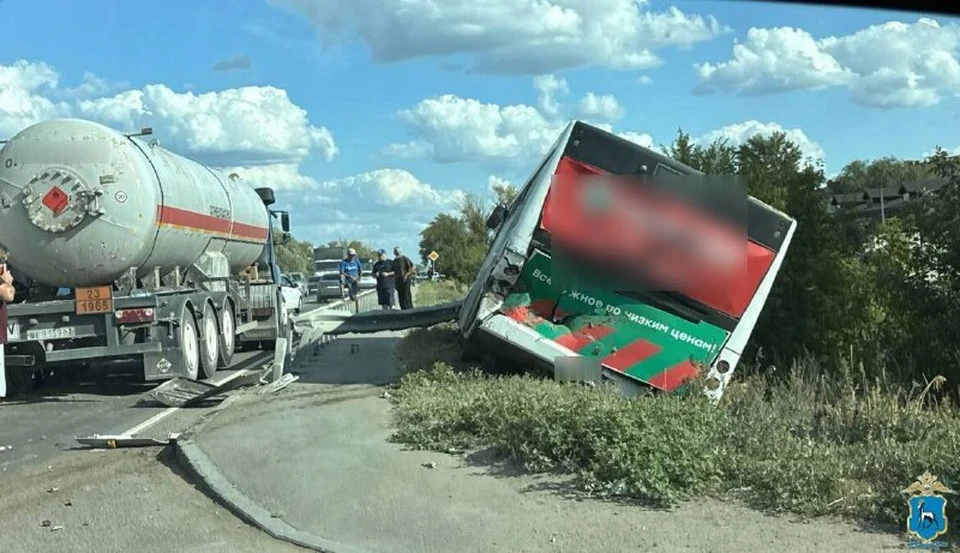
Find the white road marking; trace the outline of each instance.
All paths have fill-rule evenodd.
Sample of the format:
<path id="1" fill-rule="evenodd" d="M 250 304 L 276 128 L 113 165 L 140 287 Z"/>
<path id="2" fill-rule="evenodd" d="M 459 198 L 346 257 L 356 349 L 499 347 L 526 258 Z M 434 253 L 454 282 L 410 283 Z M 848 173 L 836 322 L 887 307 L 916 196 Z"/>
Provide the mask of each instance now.
<path id="1" fill-rule="evenodd" d="M 183 407 L 170 407 L 156 414 L 145 421 L 119 434 L 120 437 L 132 437 L 140 433 L 159 422 L 181 409 Z M 240 376 L 243 371 L 238 371 L 220 380 L 210 382 L 215 385 L 222 385 Z"/>
<path id="2" fill-rule="evenodd" d="M 120 436 L 127 437 L 131 437 L 141 432 L 171 415 L 181 408 L 179 407 L 170 407 L 151 417 L 142 423 L 120 434 Z"/>

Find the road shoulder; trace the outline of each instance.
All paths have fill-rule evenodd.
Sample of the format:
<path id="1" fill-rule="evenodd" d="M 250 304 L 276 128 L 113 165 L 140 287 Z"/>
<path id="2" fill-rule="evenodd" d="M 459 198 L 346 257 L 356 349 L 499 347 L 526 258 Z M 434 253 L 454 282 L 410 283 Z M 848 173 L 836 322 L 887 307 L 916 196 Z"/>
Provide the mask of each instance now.
<path id="1" fill-rule="evenodd" d="M 209 486 L 240 515 L 275 536 L 319 550 L 338 551 L 468 551 L 510 550 L 537 551 L 584 550 L 736 551 L 782 549 L 792 551 L 873 551 L 901 545 L 896 536 L 864 533 L 847 524 L 818 520 L 800 524 L 783 517 L 767 516 L 734 504 L 709 501 L 690 503 L 670 511 L 655 511 L 629 505 L 587 499 L 572 493 L 566 478 L 519 474 L 508 467 L 492 464 L 482 455 L 451 455 L 425 451 L 407 451 L 391 441 L 391 408 L 381 386 L 395 377 L 392 352 L 396 335 L 346 336 L 328 345 L 309 365 L 300 369 L 301 381 L 282 392 L 256 401 L 237 401 L 179 445 Z"/>

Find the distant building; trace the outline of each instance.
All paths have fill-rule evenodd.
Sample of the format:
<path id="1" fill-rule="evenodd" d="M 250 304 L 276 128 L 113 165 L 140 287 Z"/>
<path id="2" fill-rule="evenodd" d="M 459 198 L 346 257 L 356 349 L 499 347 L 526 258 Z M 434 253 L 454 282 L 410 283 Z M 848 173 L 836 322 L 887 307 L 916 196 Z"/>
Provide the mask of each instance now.
<path id="1" fill-rule="evenodd" d="M 940 177 L 928 177 L 901 185 L 881 188 L 869 188 L 862 192 L 834 194 L 828 196 L 828 212 L 841 217 L 866 218 L 878 220 L 888 217 L 897 217 L 919 198 L 935 192 L 944 186 L 949 181 Z"/>

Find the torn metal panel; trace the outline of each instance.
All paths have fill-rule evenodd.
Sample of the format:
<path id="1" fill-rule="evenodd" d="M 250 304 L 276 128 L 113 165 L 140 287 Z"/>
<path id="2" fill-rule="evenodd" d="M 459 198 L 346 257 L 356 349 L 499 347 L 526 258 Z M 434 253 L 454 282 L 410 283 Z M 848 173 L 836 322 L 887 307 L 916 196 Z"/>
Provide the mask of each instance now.
<path id="1" fill-rule="evenodd" d="M 246 369 L 237 372 L 222 380 L 216 382 L 202 381 L 195 381 L 179 377 L 167 381 L 147 393 L 149 397 L 168 407 L 181 407 L 195 403 L 199 401 L 240 386 L 251 385 L 259 376 L 261 372 Z"/>
<path id="2" fill-rule="evenodd" d="M 542 209 L 552 182 L 552 178 L 564 150 L 561 146 L 567 143 L 576 123 L 571 122 L 566 127 L 552 147 L 541 165 L 521 190 L 500 227 L 474 282 L 464 301 L 458 317 L 458 323 L 464 336 L 469 338 L 474 330 L 486 317 L 495 312 L 498 307 L 494 307 L 506 294 L 509 287 L 516 282 L 538 223 Z M 487 300 L 483 316 L 479 313 L 483 299 Z"/>
<path id="3" fill-rule="evenodd" d="M 352 333 L 373 333 L 383 331 L 395 331 L 430 326 L 455 320 L 463 301 L 458 300 L 432 306 L 420 307 L 407 310 L 382 310 L 370 311 L 357 314 L 341 311 L 325 310 L 308 313 L 296 322 L 298 332 L 305 332 L 309 330 L 319 331 L 326 335 L 336 335 Z"/>
<path id="4" fill-rule="evenodd" d="M 288 373 L 278 379 L 262 389 L 258 391 L 258 395 L 277 392 L 285 388 L 289 385 L 299 380 L 299 376 Z"/>
<path id="5" fill-rule="evenodd" d="M 214 395 L 220 390 L 217 386 L 206 382 L 190 380 L 182 377 L 178 377 L 167 381 L 153 389 L 148 394 L 151 398 L 168 407 L 180 407 Z"/>
<path id="6" fill-rule="evenodd" d="M 507 316 L 499 313 L 488 318 L 479 326 L 478 330 L 495 338 L 529 355 L 533 356 L 554 367 L 558 358 L 568 358 L 581 356 L 578 353 L 564 346 L 528 327 L 519 323 Z M 601 378 L 612 383 L 617 386 L 622 394 L 628 397 L 633 397 L 645 390 L 646 386 L 635 380 L 618 372 L 601 365 Z"/>

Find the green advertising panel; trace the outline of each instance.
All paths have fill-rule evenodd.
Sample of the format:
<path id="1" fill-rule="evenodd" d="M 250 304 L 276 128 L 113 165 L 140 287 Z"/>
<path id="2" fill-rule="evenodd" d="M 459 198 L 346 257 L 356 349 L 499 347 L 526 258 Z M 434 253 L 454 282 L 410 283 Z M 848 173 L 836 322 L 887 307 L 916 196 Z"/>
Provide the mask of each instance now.
<path id="1" fill-rule="evenodd" d="M 698 362 L 709 366 L 715 360 L 729 334 L 725 330 L 704 322 L 697 323 L 689 321 L 633 299 L 607 290 L 570 290 L 563 292 L 553 290 L 551 283 L 552 262 L 549 256 L 537 250 L 526 263 L 514 292 L 505 301 L 501 311 L 515 320 L 532 327 L 539 333 L 583 355 L 602 357 L 606 366 L 658 388 L 670 391 L 680 386 L 684 380 L 695 374 Z"/>

